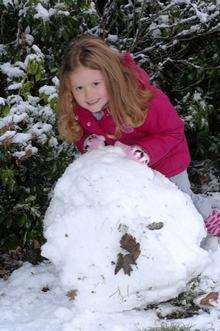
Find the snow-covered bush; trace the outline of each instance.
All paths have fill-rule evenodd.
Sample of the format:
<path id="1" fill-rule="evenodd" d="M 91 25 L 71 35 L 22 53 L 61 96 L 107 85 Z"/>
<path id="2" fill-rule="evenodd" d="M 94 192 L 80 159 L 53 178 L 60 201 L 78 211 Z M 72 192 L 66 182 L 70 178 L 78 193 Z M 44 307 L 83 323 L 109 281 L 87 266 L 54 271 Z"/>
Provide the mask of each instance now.
<path id="1" fill-rule="evenodd" d="M 106 311 L 111 312 L 127 310 L 137 307 L 143 307 L 148 304 L 162 302 L 174 297 L 186 289 L 186 284 L 200 273 L 208 261 L 208 253 L 200 247 L 200 242 L 206 234 L 202 218 L 195 208 L 189 196 L 185 194 L 166 178 L 159 173 L 126 157 L 123 151 L 116 147 L 106 147 L 90 152 L 80 157 L 70 165 L 55 186 L 54 194 L 45 217 L 45 235 L 47 242 L 43 247 L 43 255 L 51 260 L 58 269 L 64 288 L 75 293 L 75 305 L 83 310 Z"/>
<path id="2" fill-rule="evenodd" d="M 159 85 L 170 97 L 174 104 L 178 103 L 180 115 L 187 120 L 187 133 L 194 158 L 214 158 L 219 157 L 220 149 L 220 141 L 219 130 L 220 126 L 219 107 L 219 90 L 220 86 L 219 71 L 220 56 L 219 47 L 219 31 L 220 3 L 216 0 L 203 1 L 195 0 L 137 1 L 123 0 L 109 1 L 101 1 L 97 0 L 96 4 L 101 16 L 99 26 L 92 28 L 93 32 L 104 36 L 110 44 L 122 50 L 129 49 L 135 57 L 150 74 L 152 81 Z M 200 97 L 199 103 L 202 107 L 196 104 L 194 96 L 199 93 Z M 199 149 L 194 148 L 199 145 Z"/>
<path id="3" fill-rule="evenodd" d="M 59 141 L 56 125 L 57 97 L 59 83 L 58 74 L 58 68 L 61 61 L 61 54 L 67 44 L 80 30 L 84 20 L 91 21 L 95 15 L 88 1 L 65 1 L 61 2 L 28 0 L 30 1 L 4 1 L 0 3 L 1 18 L 0 41 L 0 86 L 2 93 L 0 99 L 0 217 L 1 233 L 0 247 L 13 247 L 31 244 L 34 239 L 42 242 L 42 219 L 48 203 L 48 196 L 55 182 L 73 157 L 75 153 L 74 147 Z"/>
<path id="4" fill-rule="evenodd" d="M 214 157 L 219 154 L 220 140 L 218 133 L 218 112 L 219 78 L 218 74 L 219 62 L 219 53 L 217 40 L 219 9 L 219 1 L 214 0 L 208 1 L 134 1 L 122 0 L 110 1 L 66 0 L 60 1 L 46 0 L 5 0 L 0 3 L 1 20 L 0 25 L 0 141 L 0 199 L 1 247 L 5 242 L 7 237 L 11 235 L 14 240 L 19 232 L 19 242 L 27 242 L 36 235 L 36 231 L 30 234 L 38 219 L 40 224 L 47 201 L 46 197 L 54 182 L 72 158 L 71 151 L 68 146 L 61 144 L 57 136 L 56 124 L 58 73 L 61 56 L 70 40 L 79 33 L 87 32 L 104 37 L 109 44 L 122 50 L 129 49 L 135 57 L 149 72 L 153 81 L 159 84 L 170 96 L 174 103 L 178 104 L 179 113 L 186 119 L 188 135 L 190 139 L 193 156 L 200 157 Z M 98 7 L 99 17 L 96 11 Z"/>
<path id="5" fill-rule="evenodd" d="M 194 159 L 199 159 L 201 155 L 210 155 L 214 156 L 218 158 L 220 149 L 220 135 L 219 130 L 216 130 L 215 136 L 211 134 L 215 131 L 212 124 L 214 119 L 213 114 L 219 116 L 214 108 L 212 98 L 208 97 L 208 91 L 206 96 L 201 88 L 197 88 L 199 89 L 194 89 L 193 93 L 189 92 L 180 100 L 177 101 L 177 109 L 181 114 L 185 121 L 186 129 L 191 135 L 190 139 L 191 143 L 191 153 Z M 216 117 L 216 122 L 219 119 Z"/>

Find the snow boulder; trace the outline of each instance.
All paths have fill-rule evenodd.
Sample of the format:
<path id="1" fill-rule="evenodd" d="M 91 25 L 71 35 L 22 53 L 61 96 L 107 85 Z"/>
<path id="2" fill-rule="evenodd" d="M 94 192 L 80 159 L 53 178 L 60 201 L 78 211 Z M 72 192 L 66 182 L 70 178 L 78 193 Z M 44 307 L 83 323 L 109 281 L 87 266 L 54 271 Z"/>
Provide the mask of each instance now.
<path id="1" fill-rule="evenodd" d="M 54 194 L 45 217 L 45 229 L 44 233 L 47 241 L 42 250 L 43 255 L 54 263 L 58 270 L 65 290 L 77 290 L 75 301 L 76 306 L 80 308 L 103 312 L 117 312 L 167 300 L 177 295 L 186 288 L 186 284 L 203 270 L 209 260 L 207 252 L 200 247 L 200 242 L 206 235 L 202 218 L 193 205 L 189 196 L 183 193 L 172 183 L 162 175 L 146 166 L 127 158 L 119 147 L 106 147 L 84 154 L 73 162 L 58 181 L 54 190 Z"/>

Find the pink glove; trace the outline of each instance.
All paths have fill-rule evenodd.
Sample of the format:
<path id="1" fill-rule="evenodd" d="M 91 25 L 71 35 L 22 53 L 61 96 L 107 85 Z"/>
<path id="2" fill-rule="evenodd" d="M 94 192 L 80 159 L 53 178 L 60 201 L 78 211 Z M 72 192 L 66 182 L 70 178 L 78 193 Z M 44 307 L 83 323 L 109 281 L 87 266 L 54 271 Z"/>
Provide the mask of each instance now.
<path id="1" fill-rule="evenodd" d="M 211 213 L 205 221 L 205 223 L 208 233 L 213 235 L 215 236 L 219 236 L 220 238 L 220 211 L 217 209 L 213 209 L 212 213 Z"/>
<path id="2" fill-rule="evenodd" d="M 83 147 L 85 151 L 90 151 L 98 148 L 101 147 L 105 146 L 105 137 L 101 135 L 91 134 L 86 138 L 84 142 Z"/>
<path id="3" fill-rule="evenodd" d="M 149 162 L 149 158 L 146 152 L 140 147 L 135 145 L 131 146 L 129 146 L 118 141 L 116 141 L 115 146 L 120 147 L 122 148 L 127 156 L 133 160 L 134 160 L 140 163 L 148 164 Z"/>

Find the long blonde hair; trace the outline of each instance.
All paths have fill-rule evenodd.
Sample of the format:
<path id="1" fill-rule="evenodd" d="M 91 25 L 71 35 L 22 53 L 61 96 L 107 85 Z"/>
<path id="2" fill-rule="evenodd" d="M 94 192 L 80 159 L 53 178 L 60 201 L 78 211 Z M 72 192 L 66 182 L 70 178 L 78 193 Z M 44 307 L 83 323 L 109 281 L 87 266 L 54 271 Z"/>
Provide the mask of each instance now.
<path id="1" fill-rule="evenodd" d="M 140 125 L 144 122 L 147 112 L 147 102 L 151 97 L 151 93 L 140 88 L 137 75 L 130 67 L 123 64 L 123 55 L 112 49 L 101 39 L 97 37 L 87 35 L 83 35 L 75 39 L 70 45 L 64 56 L 60 72 L 59 106 L 58 123 L 59 134 L 61 138 L 70 142 L 74 142 L 80 139 L 83 135 L 83 130 L 77 121 L 74 112 L 77 105 L 73 97 L 68 76 L 75 71 L 79 66 L 83 66 L 92 69 L 101 71 L 104 77 L 109 98 L 108 107 L 116 126 L 115 136 L 119 138 L 122 125 L 136 127 Z"/>

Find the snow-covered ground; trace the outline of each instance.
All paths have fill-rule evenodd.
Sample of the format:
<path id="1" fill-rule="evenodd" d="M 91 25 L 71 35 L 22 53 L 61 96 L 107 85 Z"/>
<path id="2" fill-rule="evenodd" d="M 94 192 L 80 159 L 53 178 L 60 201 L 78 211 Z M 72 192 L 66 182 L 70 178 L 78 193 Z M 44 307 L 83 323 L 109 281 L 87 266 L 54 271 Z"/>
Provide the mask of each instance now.
<path id="1" fill-rule="evenodd" d="M 162 320 L 158 318 L 157 314 L 160 308 L 162 311 L 169 308 L 163 304 L 159 305 L 157 309 L 141 310 L 140 311 L 134 310 L 117 313 L 99 313 L 88 310 L 80 310 L 75 307 L 74 301 L 69 300 L 67 294 L 62 288 L 57 272 L 52 264 L 46 263 L 42 263 L 38 266 L 34 266 L 26 262 L 21 268 L 15 271 L 7 281 L 0 280 L 0 304 L 1 308 L 0 323 L 0 331 L 11 331 L 99 331 L 103 330 L 110 331 L 143 331 L 151 327 L 157 327 L 163 324 L 169 325 L 172 324 L 191 326 L 193 330 L 205 330 L 220 331 L 220 302 L 213 303 L 214 307 L 208 307 L 207 311 L 201 309 L 198 315 L 188 318 L 169 321 Z M 214 253 L 212 253 L 212 263 L 203 274 L 203 289 L 209 292 L 215 290 L 220 290 L 220 248 Z"/>
<path id="2" fill-rule="evenodd" d="M 220 299 L 218 295 L 220 288 L 220 247 L 217 238 L 209 238 L 200 248 L 200 242 L 205 234 L 203 223 L 188 196 L 179 191 L 176 186 L 159 174 L 145 166 L 127 159 L 120 148 L 109 147 L 85 154 L 68 167 L 56 186 L 53 198 L 45 218 L 45 235 L 48 243 L 43 247 L 43 254 L 53 262 L 44 262 L 37 266 L 26 263 L 19 269 L 15 271 L 7 281 L 0 280 L 0 330 L 11 331 L 27 330 L 58 331 L 97 331 L 101 330 L 118 331 L 143 331 L 163 325 L 184 325 L 194 330 L 220 330 Z M 160 317 L 182 308 L 174 307 L 174 303 L 162 303 L 182 292 L 189 290 L 189 280 L 194 286 L 195 303 L 199 309 L 193 317 L 169 320 Z M 134 250 L 130 247 L 123 248 L 120 240 L 125 233 L 135 239 L 130 244 L 134 245 Z M 117 258 L 119 252 L 124 259 L 127 254 L 132 262 L 126 263 L 116 272 Z M 211 301 L 201 304 L 201 298 L 211 292 L 215 292 Z M 120 295 L 108 295 L 115 292 L 115 288 L 120 289 Z M 143 309 L 150 303 L 156 304 L 147 309 Z M 220 194 L 216 193 L 214 199 L 220 200 Z"/>

